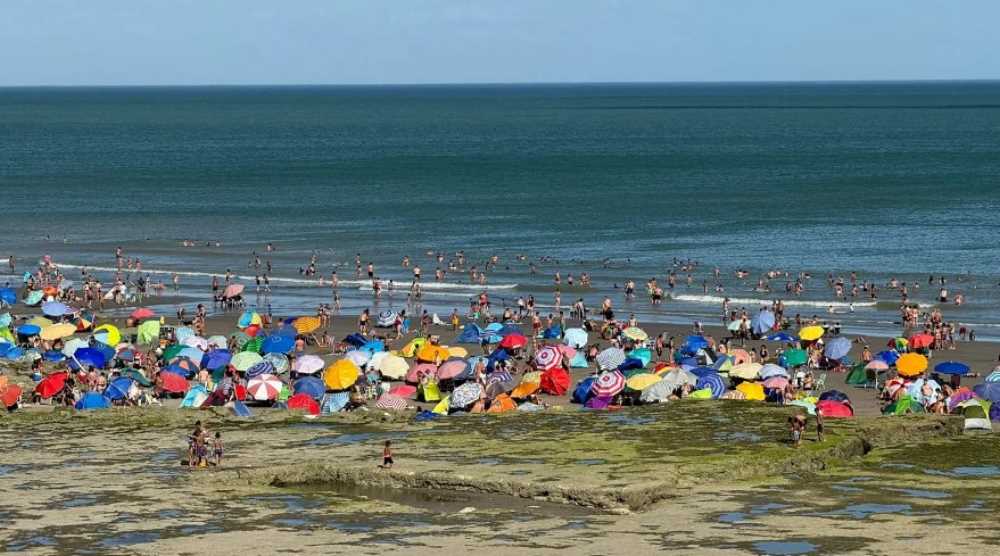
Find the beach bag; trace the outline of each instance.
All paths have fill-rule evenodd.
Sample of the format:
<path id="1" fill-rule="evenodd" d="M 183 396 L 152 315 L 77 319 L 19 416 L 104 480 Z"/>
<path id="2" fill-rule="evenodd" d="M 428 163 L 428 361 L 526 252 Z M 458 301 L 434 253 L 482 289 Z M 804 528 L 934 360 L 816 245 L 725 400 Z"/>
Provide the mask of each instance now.
<path id="1" fill-rule="evenodd" d="M 438 383 L 434 381 L 426 381 L 420 385 L 420 396 L 424 402 L 433 402 L 440 401 L 441 399 L 440 391 Z"/>

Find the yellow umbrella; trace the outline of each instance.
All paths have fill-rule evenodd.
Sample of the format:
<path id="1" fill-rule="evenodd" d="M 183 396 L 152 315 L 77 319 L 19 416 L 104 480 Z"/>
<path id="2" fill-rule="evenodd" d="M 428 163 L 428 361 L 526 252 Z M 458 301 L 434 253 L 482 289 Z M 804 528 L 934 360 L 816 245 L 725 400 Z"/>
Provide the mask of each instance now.
<path id="1" fill-rule="evenodd" d="M 121 340 L 121 334 L 118 328 L 110 324 L 105 324 L 95 328 L 93 333 L 98 341 L 110 346 L 116 346 Z M 101 336 L 98 333 L 105 332 L 105 335 Z"/>
<path id="2" fill-rule="evenodd" d="M 428 340 L 425 338 L 419 337 L 413 339 L 405 346 L 400 350 L 400 353 L 403 357 L 410 358 L 414 357 L 418 349 L 424 345 Z"/>
<path id="3" fill-rule="evenodd" d="M 637 341 L 643 341 L 648 339 L 648 334 L 643 330 L 637 327 L 627 327 L 622 333 L 625 337 Z"/>
<path id="4" fill-rule="evenodd" d="M 321 322 L 319 318 L 314 316 L 307 316 L 303 317 L 299 317 L 293 321 L 292 325 L 299 334 L 308 334 L 313 332 L 321 326 Z"/>
<path id="5" fill-rule="evenodd" d="M 430 362 L 438 364 L 448 358 L 449 354 L 448 349 L 429 343 L 425 343 L 419 350 L 417 353 L 417 359 L 421 361 Z"/>
<path id="6" fill-rule="evenodd" d="M 761 384 L 753 382 L 741 382 L 735 389 L 743 392 L 747 400 L 761 401 L 765 400 L 764 390 Z"/>
<path id="7" fill-rule="evenodd" d="M 732 367 L 728 372 L 729 376 L 739 378 L 746 380 L 756 380 L 759 376 L 759 372 L 762 367 L 760 364 L 754 363 L 744 363 Z"/>
<path id="8" fill-rule="evenodd" d="M 358 379 L 360 372 L 359 367 L 352 361 L 348 359 L 341 359 L 328 366 L 324 372 L 323 377 L 325 384 L 332 390 L 344 390 L 351 387 Z"/>
<path id="9" fill-rule="evenodd" d="M 76 331 L 76 326 L 70 323 L 59 323 L 43 328 L 40 334 L 41 339 L 46 340 L 54 340 L 72 336 Z"/>
<path id="10" fill-rule="evenodd" d="M 444 415 L 448 414 L 450 407 L 450 396 L 445 396 L 432 410 L 433 413 Z"/>
<path id="11" fill-rule="evenodd" d="M 899 358 L 896 363 L 896 367 L 899 375 L 906 377 L 912 377 L 917 376 L 924 372 L 928 366 L 928 361 L 925 356 L 917 353 L 906 353 Z"/>
<path id="12" fill-rule="evenodd" d="M 811 341 L 816 340 L 823 336 L 825 332 L 824 327 L 813 325 L 815 326 L 808 326 L 800 329 L 799 334 L 799 338 L 806 341 Z"/>
<path id="13" fill-rule="evenodd" d="M 468 352 L 465 348 L 458 346 L 448 347 L 449 358 L 450 357 L 466 358 L 468 356 Z"/>
<path id="14" fill-rule="evenodd" d="M 27 321 L 27 324 L 31 324 L 39 326 L 40 328 L 44 328 L 50 326 L 54 324 L 51 320 L 41 316 L 37 316 Z"/>
<path id="15" fill-rule="evenodd" d="M 649 373 L 640 373 L 629 378 L 626 384 L 628 388 L 638 391 L 644 390 L 661 381 L 662 377 L 658 375 Z"/>

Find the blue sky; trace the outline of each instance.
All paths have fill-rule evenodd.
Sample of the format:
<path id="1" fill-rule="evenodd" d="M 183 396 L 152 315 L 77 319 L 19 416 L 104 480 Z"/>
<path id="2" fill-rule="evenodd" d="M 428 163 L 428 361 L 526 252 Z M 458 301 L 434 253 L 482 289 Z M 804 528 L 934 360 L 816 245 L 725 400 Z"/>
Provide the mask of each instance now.
<path id="1" fill-rule="evenodd" d="M 1000 79 L 999 0 L 519 0 L 515 1 L 443 0 L 4 0 L 0 6 L 0 85 L 167 84 L 299 84 L 502 82 L 848 80 L 909 79 Z"/>

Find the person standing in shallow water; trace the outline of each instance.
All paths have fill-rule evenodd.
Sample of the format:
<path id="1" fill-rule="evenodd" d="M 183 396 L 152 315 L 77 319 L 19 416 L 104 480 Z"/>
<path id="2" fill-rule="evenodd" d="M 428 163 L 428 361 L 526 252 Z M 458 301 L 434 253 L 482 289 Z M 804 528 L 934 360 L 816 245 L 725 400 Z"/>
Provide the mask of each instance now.
<path id="1" fill-rule="evenodd" d="M 383 462 L 381 467 L 385 469 L 391 469 L 394 463 L 391 447 L 391 440 L 386 440 L 384 444 L 383 453 Z"/>

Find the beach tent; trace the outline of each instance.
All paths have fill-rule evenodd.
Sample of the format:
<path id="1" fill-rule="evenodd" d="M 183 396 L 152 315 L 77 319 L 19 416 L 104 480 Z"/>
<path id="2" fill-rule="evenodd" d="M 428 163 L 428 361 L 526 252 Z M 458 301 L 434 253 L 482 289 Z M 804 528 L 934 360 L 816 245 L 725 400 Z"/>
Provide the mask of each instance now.
<path id="1" fill-rule="evenodd" d="M 882 411 L 883 415 L 903 415 L 909 413 L 924 413 L 925 411 L 923 406 L 908 396 L 902 396 L 894 402 L 887 406 Z"/>
<path id="2" fill-rule="evenodd" d="M 427 341 L 427 339 L 422 337 L 418 337 L 407 343 L 399 352 L 403 357 L 410 358 L 414 357 L 418 351 Z M 367 340 L 361 344 L 367 343 Z"/>
<path id="3" fill-rule="evenodd" d="M 106 397 L 100 393 L 96 392 L 88 392 L 73 406 L 78 410 L 87 410 L 106 409 L 111 407 L 111 401 Z"/>
<path id="4" fill-rule="evenodd" d="M 853 417 L 854 413 L 852 407 L 847 403 L 827 399 L 818 401 L 816 405 L 817 411 L 822 411 L 824 417 L 831 418 L 844 418 Z"/>
<path id="5" fill-rule="evenodd" d="M 200 408 L 209 394 L 204 385 L 200 384 L 196 384 L 185 395 L 180 404 L 180 408 Z"/>
<path id="6" fill-rule="evenodd" d="M 596 379 L 593 375 L 580 381 L 574 389 L 572 397 L 572 402 L 582 404 L 586 402 L 591 397 L 593 384 Z"/>
<path id="7" fill-rule="evenodd" d="M 104 392 L 104 396 L 113 401 L 128 399 L 133 385 L 133 380 L 127 376 L 120 376 L 115 378 L 109 383 Z"/>
<path id="8" fill-rule="evenodd" d="M 990 417 L 991 407 L 992 403 L 988 401 L 975 399 L 971 399 L 961 403 L 958 405 L 965 420 L 964 425 L 964 430 L 979 430 L 992 431 L 992 425 Z"/>
<path id="9" fill-rule="evenodd" d="M 761 401 L 765 400 L 765 396 L 763 388 L 759 383 L 751 382 L 743 382 L 736 386 L 736 390 L 740 391 L 745 395 L 745 399 L 755 401 Z"/>
<path id="10" fill-rule="evenodd" d="M 447 415 L 450 409 L 450 396 L 445 396 L 441 401 L 436 404 L 432 410 L 433 413 L 440 415 Z"/>
<path id="11" fill-rule="evenodd" d="M 845 382 L 850 385 L 861 386 L 868 384 L 868 372 L 864 363 L 860 363 L 855 365 L 854 365 L 845 377 Z"/>
<path id="12" fill-rule="evenodd" d="M 481 342 L 482 329 L 477 325 L 473 323 L 466 324 L 461 333 L 456 340 L 456 343 L 477 344 Z"/>

